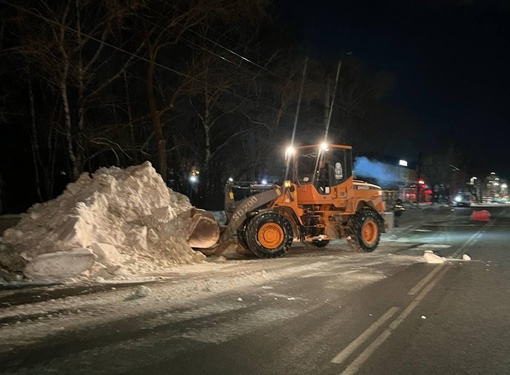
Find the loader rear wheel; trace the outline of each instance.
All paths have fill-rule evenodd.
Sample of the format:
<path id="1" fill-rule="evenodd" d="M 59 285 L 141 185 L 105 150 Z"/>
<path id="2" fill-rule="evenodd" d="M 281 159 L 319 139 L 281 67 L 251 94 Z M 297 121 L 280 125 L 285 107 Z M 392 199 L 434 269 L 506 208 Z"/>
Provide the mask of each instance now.
<path id="1" fill-rule="evenodd" d="M 364 209 L 357 212 L 349 221 L 348 225 L 350 234 L 347 242 L 352 250 L 360 252 L 373 252 L 379 244 L 381 233 L 381 223 L 377 212 L 372 209 Z"/>
<path id="2" fill-rule="evenodd" d="M 256 255 L 261 258 L 272 258 L 284 256 L 292 245 L 293 239 L 293 233 L 291 224 L 287 218 L 274 212 L 266 212 L 253 217 L 246 227 L 246 242 L 250 250 Z"/>

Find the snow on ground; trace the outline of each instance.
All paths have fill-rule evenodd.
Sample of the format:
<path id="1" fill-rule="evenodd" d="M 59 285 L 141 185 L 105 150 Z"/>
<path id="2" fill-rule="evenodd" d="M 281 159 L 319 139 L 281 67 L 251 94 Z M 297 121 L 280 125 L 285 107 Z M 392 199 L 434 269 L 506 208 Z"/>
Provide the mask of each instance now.
<path id="1" fill-rule="evenodd" d="M 69 184 L 63 194 L 53 200 L 32 206 L 23 216 L 15 227 L 7 229 L 0 238 L 0 267 L 13 273 L 21 273 L 30 280 L 59 280 L 124 277 L 162 270 L 178 265 L 200 263 L 206 258 L 202 253 L 193 251 L 187 242 L 188 231 L 193 210 L 188 198 L 168 188 L 162 179 L 149 162 L 123 169 L 115 167 L 98 169 L 92 176 L 84 172 L 76 182 Z"/>
<path id="2" fill-rule="evenodd" d="M 263 294 L 267 298 L 283 300 L 291 303 L 300 300 L 299 296 L 282 294 L 280 290 L 297 279 L 320 280 L 324 288 L 332 290 L 335 295 L 354 291 L 383 279 L 400 267 L 416 263 L 417 257 L 383 253 L 375 254 L 358 254 L 335 252 L 336 254 L 317 257 L 293 257 L 265 260 L 250 260 L 222 262 L 220 257 L 217 264 L 213 262 L 173 267 L 166 272 L 154 277 L 153 283 L 147 283 L 143 286 L 132 286 L 128 288 L 121 288 L 113 283 L 110 291 L 62 298 L 8 307 L 0 309 L 1 333 L 4 340 L 0 345 L 0 352 L 9 351 L 21 346 L 61 333 L 109 323 L 146 314 L 162 313 L 161 319 L 167 323 L 176 317 L 182 308 L 197 305 L 201 314 L 213 314 L 221 309 L 226 296 L 230 304 L 246 305 L 248 300 L 260 299 Z M 147 321 L 148 327 L 155 322 Z"/>

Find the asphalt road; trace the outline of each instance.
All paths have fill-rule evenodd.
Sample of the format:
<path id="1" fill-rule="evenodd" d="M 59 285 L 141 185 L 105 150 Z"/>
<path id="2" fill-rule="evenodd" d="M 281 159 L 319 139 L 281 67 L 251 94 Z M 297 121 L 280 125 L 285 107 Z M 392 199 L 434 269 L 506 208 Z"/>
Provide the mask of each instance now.
<path id="1" fill-rule="evenodd" d="M 372 254 L 352 254 L 342 241 L 316 251 L 297 245 L 284 259 L 256 260 L 233 257 L 207 274 L 177 276 L 150 285 L 153 295 L 145 299 L 98 305 L 99 301 L 80 311 L 71 309 L 63 315 L 49 314 L 14 322 L 6 321 L 0 330 L 0 363 L 3 374 L 375 374 L 510 374 L 510 304 L 509 245 L 510 207 L 490 207 L 490 222 L 476 222 L 470 219 L 473 208 L 407 209 L 399 227 L 384 235 L 380 247 Z M 188 282 L 199 279 L 209 284 L 204 291 L 193 292 L 177 301 L 170 292 L 176 288 L 176 277 L 181 277 Z M 433 250 L 444 263 L 426 263 L 423 259 L 424 250 Z M 49 334 L 39 334 L 41 327 L 47 327 Z M 121 295 L 126 291 L 103 292 Z M 462 260 L 463 254 L 468 254 L 471 260 Z M 62 325 L 63 330 L 50 329 Z"/>

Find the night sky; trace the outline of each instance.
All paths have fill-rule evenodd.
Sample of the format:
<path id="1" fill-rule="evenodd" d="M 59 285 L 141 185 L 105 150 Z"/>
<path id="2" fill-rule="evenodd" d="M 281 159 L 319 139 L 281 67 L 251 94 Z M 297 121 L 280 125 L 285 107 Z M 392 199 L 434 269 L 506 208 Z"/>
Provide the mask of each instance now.
<path id="1" fill-rule="evenodd" d="M 395 85 L 391 94 L 391 103 L 416 115 L 420 128 L 416 131 L 421 135 L 412 140 L 408 146 L 418 151 L 431 149 L 450 138 L 464 147 L 478 163 L 504 177 L 510 177 L 510 159 L 507 150 L 510 139 L 507 134 L 510 115 L 510 1 L 478 0 L 395 0 L 391 1 L 338 0 L 332 1 L 276 0 L 283 14 L 281 19 L 302 26 L 304 45 L 313 55 L 338 59 L 342 52 L 351 52 L 372 70 L 389 72 L 395 77 Z"/>

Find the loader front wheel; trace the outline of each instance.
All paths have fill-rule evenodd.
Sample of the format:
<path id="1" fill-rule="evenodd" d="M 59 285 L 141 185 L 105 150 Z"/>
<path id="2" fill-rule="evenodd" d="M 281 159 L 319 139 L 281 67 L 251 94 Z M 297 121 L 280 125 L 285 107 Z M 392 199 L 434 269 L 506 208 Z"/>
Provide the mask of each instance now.
<path id="1" fill-rule="evenodd" d="M 245 222 L 240 229 L 237 230 L 237 234 L 238 244 L 237 252 L 246 256 L 250 257 L 254 257 L 255 255 L 249 248 L 249 246 L 247 242 L 246 232 L 247 224 L 251 220 L 250 216 Z"/>
<path id="2" fill-rule="evenodd" d="M 347 242 L 351 249 L 358 252 L 373 252 L 379 244 L 381 233 L 381 223 L 377 212 L 371 209 L 364 209 L 359 211 L 354 215 L 353 215 L 349 221 L 349 235 Z"/>
<path id="3" fill-rule="evenodd" d="M 246 239 L 246 234 L 245 230 L 238 230 L 237 232 L 237 236 L 239 244 L 245 249 L 249 251 L 248 246 Z"/>
<path id="4" fill-rule="evenodd" d="M 293 233 L 291 224 L 287 218 L 274 212 L 266 212 L 253 217 L 247 225 L 246 230 L 246 242 L 250 250 L 256 255 L 261 258 L 272 258 L 284 256 L 292 245 L 293 239 Z"/>

